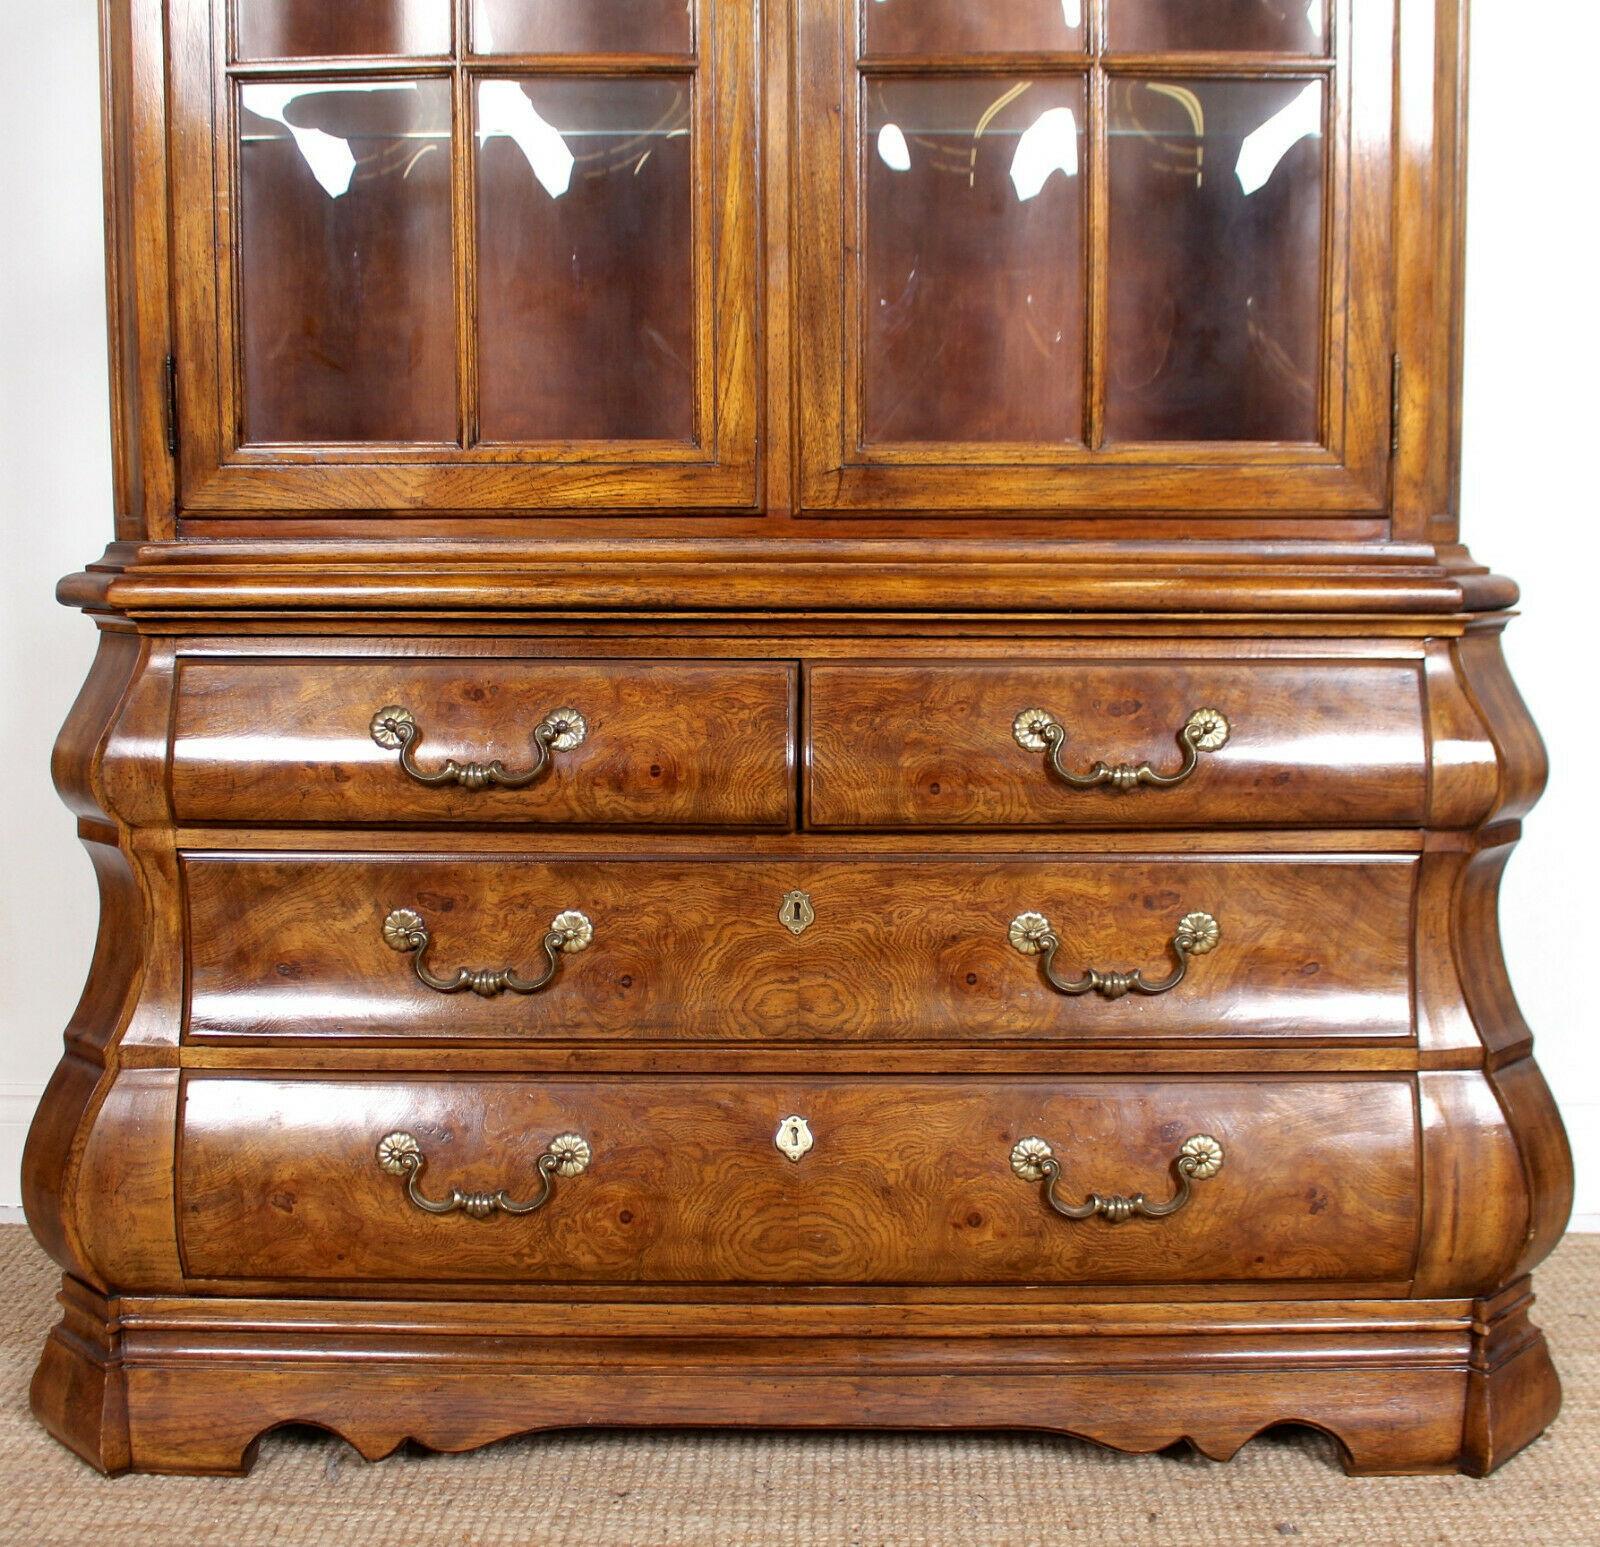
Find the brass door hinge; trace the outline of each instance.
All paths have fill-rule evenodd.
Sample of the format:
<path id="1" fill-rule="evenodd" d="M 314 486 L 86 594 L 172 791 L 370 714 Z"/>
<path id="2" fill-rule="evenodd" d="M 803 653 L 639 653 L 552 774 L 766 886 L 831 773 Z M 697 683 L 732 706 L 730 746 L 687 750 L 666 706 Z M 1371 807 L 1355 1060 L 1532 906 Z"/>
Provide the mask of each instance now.
<path id="1" fill-rule="evenodd" d="M 179 412 L 177 366 L 175 356 L 169 354 L 165 359 L 166 382 L 167 448 L 170 456 L 175 458 L 179 451 Z"/>
<path id="2" fill-rule="evenodd" d="M 1392 358 L 1390 435 L 1390 452 L 1392 458 L 1398 455 L 1400 447 L 1403 361 L 1400 353 L 1395 353 Z"/>

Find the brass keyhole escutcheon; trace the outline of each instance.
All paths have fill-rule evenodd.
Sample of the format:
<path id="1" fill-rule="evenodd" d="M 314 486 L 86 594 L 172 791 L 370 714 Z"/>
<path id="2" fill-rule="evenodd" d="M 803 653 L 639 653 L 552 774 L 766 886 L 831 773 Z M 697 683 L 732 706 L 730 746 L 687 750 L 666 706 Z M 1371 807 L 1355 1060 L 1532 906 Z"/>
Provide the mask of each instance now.
<path id="1" fill-rule="evenodd" d="M 793 890 L 785 895 L 780 905 L 779 917 L 784 926 L 797 936 L 802 935 L 815 921 L 817 915 L 810 895 L 802 890 Z"/>
<path id="2" fill-rule="evenodd" d="M 792 1162 L 797 1163 L 813 1148 L 815 1141 L 806 1118 L 799 1115 L 791 1115 L 781 1120 L 774 1141 L 776 1147 Z"/>

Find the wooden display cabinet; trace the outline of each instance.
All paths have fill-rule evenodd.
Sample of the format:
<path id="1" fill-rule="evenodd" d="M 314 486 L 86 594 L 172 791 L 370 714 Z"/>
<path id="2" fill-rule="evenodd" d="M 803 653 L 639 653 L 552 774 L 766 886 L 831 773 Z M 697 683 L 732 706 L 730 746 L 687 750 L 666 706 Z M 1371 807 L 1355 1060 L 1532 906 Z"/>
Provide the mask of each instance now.
<path id="1" fill-rule="evenodd" d="M 60 591 L 101 630 L 101 650 L 54 763 L 102 887 L 101 939 L 24 1161 L 29 1223 L 63 1270 L 62 1313 L 32 1388 L 39 1421 L 102 1471 L 238 1472 L 278 1424 L 322 1424 L 374 1458 L 409 1440 L 453 1451 L 524 1431 L 601 1423 L 1051 1429 L 1143 1451 L 1184 1439 L 1221 1458 L 1276 1422 L 1318 1425 L 1354 1472 L 1490 1471 L 1546 1428 L 1560 1400 L 1529 1280 L 1567 1221 L 1571 1157 L 1506 977 L 1495 923 L 1500 873 L 1545 779 L 1544 753 L 1499 654 L 1515 586 L 1472 560 L 1458 535 L 1465 33 L 1459 0 L 990 0 L 103 0 L 116 541 Z"/>

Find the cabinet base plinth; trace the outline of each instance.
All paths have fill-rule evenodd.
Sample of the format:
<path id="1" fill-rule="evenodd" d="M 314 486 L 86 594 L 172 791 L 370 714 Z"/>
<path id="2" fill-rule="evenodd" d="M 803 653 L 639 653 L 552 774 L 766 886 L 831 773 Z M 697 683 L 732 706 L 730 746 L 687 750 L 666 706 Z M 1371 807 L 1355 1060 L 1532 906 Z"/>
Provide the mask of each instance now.
<path id="1" fill-rule="evenodd" d="M 50 1432 L 101 1472 L 246 1473 L 262 1436 L 286 1423 L 322 1426 L 374 1461 L 409 1442 L 453 1453 L 524 1433 L 595 1426 L 1048 1430 L 1143 1454 L 1186 1441 L 1211 1459 L 1226 1460 L 1262 1430 L 1281 1424 L 1311 1425 L 1335 1438 L 1350 1474 L 1488 1473 L 1544 1431 L 1559 1406 L 1559 1387 L 1540 1332 L 1529 1323 L 1527 1281 L 1486 1302 L 1380 1300 L 1181 1303 L 962 1300 L 883 1303 L 678 1302 L 401 1302 L 207 1298 L 105 1299 L 69 1279 L 32 1389 L 33 1410 Z"/>

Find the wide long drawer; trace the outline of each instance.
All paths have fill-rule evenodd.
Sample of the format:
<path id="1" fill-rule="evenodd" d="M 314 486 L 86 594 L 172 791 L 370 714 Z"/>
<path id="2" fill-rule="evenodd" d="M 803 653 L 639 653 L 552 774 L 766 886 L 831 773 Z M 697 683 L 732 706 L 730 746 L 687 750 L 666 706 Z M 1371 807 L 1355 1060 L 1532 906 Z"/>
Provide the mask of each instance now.
<path id="1" fill-rule="evenodd" d="M 1399 1283 L 1410 1275 L 1418 1206 L 1412 1086 L 1407 1079 L 1036 1081 L 758 1079 L 552 1082 L 325 1080 L 191 1076 L 185 1087 L 181 1147 L 182 1247 L 192 1278 L 390 1282 L 1113 1284 L 1302 1280 Z"/>
<path id="2" fill-rule="evenodd" d="M 1417 861 L 1407 856 L 1161 856 L 1072 858 L 675 860 L 529 856 L 187 854 L 183 863 L 190 943 L 188 1036 L 237 1038 L 628 1041 L 1093 1042 L 1405 1039 L 1411 1035 L 1411 908 Z"/>
<path id="3" fill-rule="evenodd" d="M 808 823 L 816 829 L 1030 827 L 1407 826 L 1425 820 L 1428 756 L 1420 674 L 1414 662 L 1177 659 L 1059 663 L 832 663 L 811 665 L 806 674 Z"/>
<path id="4" fill-rule="evenodd" d="M 227 658 L 191 660 L 182 669 L 177 697 L 172 772 L 173 803 L 179 821 L 236 823 L 455 824 L 790 827 L 794 819 L 794 667 L 782 662 L 677 662 L 414 657 L 360 658 Z"/>

